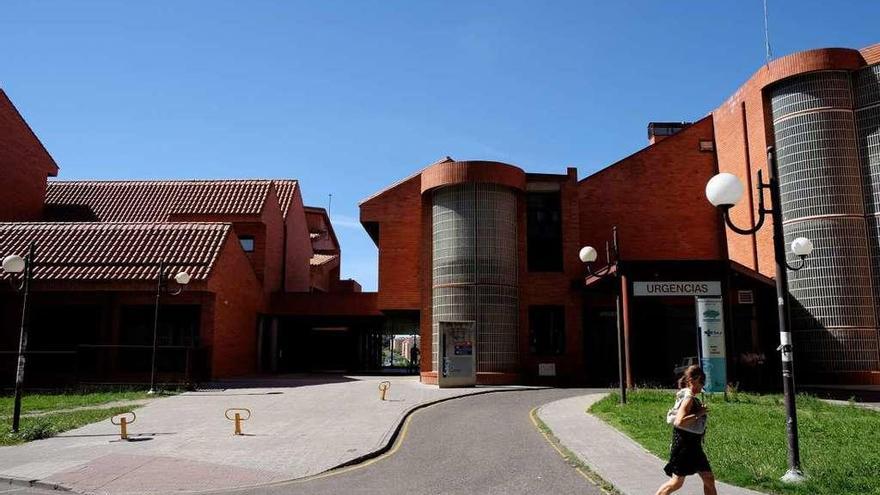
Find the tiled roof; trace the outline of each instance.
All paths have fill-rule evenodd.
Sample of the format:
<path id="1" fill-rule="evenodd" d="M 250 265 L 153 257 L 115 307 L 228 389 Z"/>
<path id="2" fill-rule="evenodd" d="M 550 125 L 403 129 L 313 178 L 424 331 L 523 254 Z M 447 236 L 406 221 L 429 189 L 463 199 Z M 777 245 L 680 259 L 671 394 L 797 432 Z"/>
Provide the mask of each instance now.
<path id="1" fill-rule="evenodd" d="M 328 263 L 340 257 L 336 254 L 319 254 L 317 253 L 312 255 L 310 259 L 310 266 L 320 266 Z"/>
<path id="2" fill-rule="evenodd" d="M 169 275 L 185 269 L 195 281 L 207 278 L 231 229 L 228 223 L 91 223 L 55 222 L 23 223 L 0 223 L 0 258 L 12 254 L 25 255 L 30 241 L 35 242 L 35 258 L 38 263 L 49 263 L 62 265 L 35 267 L 34 279 L 43 280 L 108 281 L 131 280 L 151 280 L 155 278 L 157 268 L 145 266 L 121 266 L 117 263 L 156 263 L 163 260 L 169 264 Z M 63 266 L 74 263 L 106 263 L 106 266 Z M 0 273 L 0 278 L 8 278 L 8 274 Z M 189 263 L 204 264 L 204 266 L 195 266 Z"/>
<path id="3" fill-rule="evenodd" d="M 170 215 L 178 214 L 205 215 L 257 215 L 261 213 L 270 187 L 274 181 L 282 212 L 289 206 L 297 184 L 295 180 L 170 180 L 164 181 L 48 181 L 46 205 L 86 206 L 95 214 L 96 220 L 104 222 L 122 221 L 131 222 L 166 222 Z"/>
<path id="4" fill-rule="evenodd" d="M 276 188 L 276 191 L 283 216 L 286 218 L 294 193 L 298 184 L 297 180 L 283 179 L 273 180 Z"/>

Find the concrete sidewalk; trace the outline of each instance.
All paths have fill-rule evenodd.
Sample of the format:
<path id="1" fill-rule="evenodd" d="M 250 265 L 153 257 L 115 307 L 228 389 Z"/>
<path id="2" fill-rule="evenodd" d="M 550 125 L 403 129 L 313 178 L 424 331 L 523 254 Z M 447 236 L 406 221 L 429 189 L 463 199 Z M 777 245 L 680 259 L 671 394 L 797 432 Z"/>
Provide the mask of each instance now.
<path id="1" fill-rule="evenodd" d="M 573 452 L 596 473 L 626 495 L 638 495 L 653 494 L 668 478 L 663 471 L 666 461 L 659 459 L 624 434 L 585 411 L 588 407 L 607 394 L 599 393 L 565 399 L 545 405 L 538 409 L 537 414 L 564 446 Z M 703 495 L 702 483 L 698 476 L 687 477 L 683 488 L 677 492 L 684 495 Z M 717 482 L 718 494 L 747 495 L 761 495 L 758 492 Z"/>
<path id="2" fill-rule="evenodd" d="M 214 490 L 251 486 L 313 475 L 381 449 L 387 445 L 406 413 L 419 405 L 450 397 L 523 387 L 483 387 L 472 389 L 444 389 L 420 384 L 414 377 L 337 377 L 272 380 L 266 388 L 249 388 L 256 383 L 230 382 L 210 391 L 192 392 L 156 400 L 136 410 L 137 420 L 128 429 L 135 442 L 118 440 L 119 428 L 106 421 L 89 425 L 52 438 L 0 449 L 0 477 L 34 480 L 70 488 L 81 492 L 106 494 L 155 493 Z M 224 411 L 231 407 L 243 407 L 253 410 L 253 417 L 243 425 L 244 436 L 233 436 L 233 423 L 224 418 Z M 386 401 L 379 401 L 378 383 L 387 378 L 392 384 Z"/>

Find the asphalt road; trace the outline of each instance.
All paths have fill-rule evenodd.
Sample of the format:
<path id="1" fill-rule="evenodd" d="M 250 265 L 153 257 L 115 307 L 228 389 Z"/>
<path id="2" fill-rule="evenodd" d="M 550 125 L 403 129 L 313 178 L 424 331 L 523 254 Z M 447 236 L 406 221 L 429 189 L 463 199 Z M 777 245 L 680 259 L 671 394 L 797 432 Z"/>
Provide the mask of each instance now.
<path id="1" fill-rule="evenodd" d="M 416 412 L 396 450 L 367 464 L 315 479 L 224 493 L 273 494 L 380 494 L 384 495 L 451 494 L 601 494 L 599 490 L 566 462 L 537 429 L 528 415 L 533 407 L 570 396 L 583 394 L 584 390 L 534 390 L 530 391 L 494 393 L 452 400 Z"/>

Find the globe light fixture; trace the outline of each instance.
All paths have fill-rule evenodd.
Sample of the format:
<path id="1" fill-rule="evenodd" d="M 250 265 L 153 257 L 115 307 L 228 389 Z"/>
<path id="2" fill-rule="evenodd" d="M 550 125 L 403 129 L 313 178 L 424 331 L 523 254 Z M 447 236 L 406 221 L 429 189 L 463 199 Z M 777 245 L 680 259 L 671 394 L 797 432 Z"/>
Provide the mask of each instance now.
<path id="1" fill-rule="evenodd" d="M 744 194 L 745 190 L 743 185 L 739 178 L 730 173 L 719 173 L 710 179 L 707 184 L 705 190 L 706 196 L 710 203 L 717 207 L 728 208 L 738 203 Z"/>
<path id="2" fill-rule="evenodd" d="M 803 237 L 797 237 L 791 244 L 791 249 L 794 254 L 802 258 L 809 256 L 813 250 L 813 245 L 812 241 L 807 238 Z"/>
<path id="3" fill-rule="evenodd" d="M 180 271 L 182 272 L 177 273 L 174 278 L 177 283 L 181 285 L 187 285 L 191 280 L 191 275 L 185 271 Z"/>
<path id="4" fill-rule="evenodd" d="M 13 274 L 18 274 L 23 272 L 25 268 L 25 259 L 18 255 L 9 255 L 4 258 L 2 262 L 2 268 L 5 272 Z"/>
<path id="5" fill-rule="evenodd" d="M 597 250 L 591 246 L 584 246 L 579 252 L 579 256 L 580 260 L 584 263 L 591 263 L 595 262 L 598 256 Z"/>

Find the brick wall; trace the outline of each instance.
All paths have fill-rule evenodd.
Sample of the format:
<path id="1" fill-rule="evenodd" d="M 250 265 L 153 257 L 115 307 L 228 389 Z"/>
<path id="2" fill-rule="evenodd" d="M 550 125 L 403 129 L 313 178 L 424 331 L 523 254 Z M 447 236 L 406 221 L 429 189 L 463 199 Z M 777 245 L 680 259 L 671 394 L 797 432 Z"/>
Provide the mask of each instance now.
<path id="1" fill-rule="evenodd" d="M 401 310 L 419 310 L 421 305 L 420 294 L 420 250 L 422 238 L 422 204 L 420 175 L 416 175 L 379 195 L 361 204 L 361 222 L 377 222 L 379 226 L 379 297 L 378 304 L 380 310 L 396 309 Z"/>
<path id="2" fill-rule="evenodd" d="M 208 283 L 208 289 L 216 294 L 213 303 L 212 340 L 204 344 L 212 346 L 211 358 L 212 378 L 220 378 L 256 372 L 257 315 L 265 310 L 265 302 L 260 283 L 251 268 L 250 262 L 238 245 L 239 241 L 235 234 L 231 233 L 224 244 Z"/>
<path id="3" fill-rule="evenodd" d="M 518 236 L 520 259 L 520 291 L 519 336 L 522 373 L 527 377 L 538 376 L 538 363 L 555 363 L 557 375 L 570 381 L 575 380 L 582 373 L 583 361 L 582 296 L 578 288 L 582 282 L 583 267 L 578 257 L 580 246 L 579 226 L 581 213 L 579 206 L 579 189 L 576 169 L 570 168 L 566 177 L 559 178 L 562 214 L 563 272 L 529 272 L 527 260 L 527 219 L 525 202 L 520 200 L 518 210 L 519 219 Z M 532 355 L 530 348 L 529 307 L 534 305 L 553 305 L 565 307 L 565 352 L 560 355 Z"/>
<path id="4" fill-rule="evenodd" d="M 0 198 L 0 221 L 35 221 L 41 219 L 46 191 L 47 176 L 56 176 L 59 168 L 2 90 L 0 90 L 0 171 L 0 190 L 4 191 Z"/>
<path id="5" fill-rule="evenodd" d="M 600 254 L 600 262 L 605 257 L 605 240 L 610 240 L 612 226 L 617 225 L 622 260 L 699 260 L 720 259 L 723 255 L 723 245 L 720 236 L 720 218 L 716 210 L 705 198 L 705 183 L 716 173 L 715 157 L 712 152 L 700 151 L 700 141 L 714 140 L 711 115 L 677 133 L 622 160 L 580 181 L 579 185 L 580 225 L 580 244 L 595 246 Z"/>
<path id="6" fill-rule="evenodd" d="M 312 247 L 301 193 L 298 185 L 293 195 L 286 218 L 287 234 L 285 281 L 285 291 L 290 292 L 308 292 L 310 285 L 310 260 L 312 253 Z"/>
<path id="7" fill-rule="evenodd" d="M 264 256 L 263 268 L 264 272 L 263 281 L 263 287 L 266 293 L 281 290 L 286 253 L 284 251 L 284 221 L 274 185 L 269 190 L 262 212 L 261 219 L 265 227 L 263 256 Z"/>

